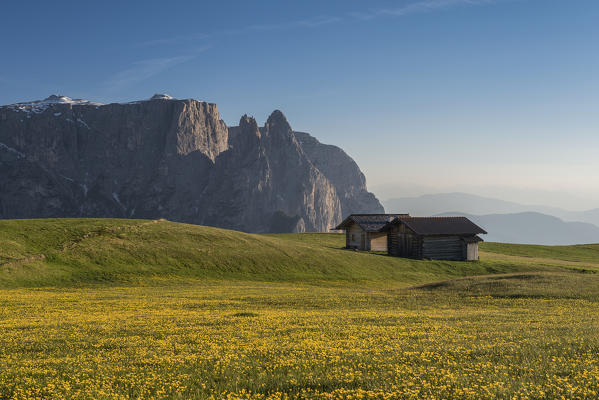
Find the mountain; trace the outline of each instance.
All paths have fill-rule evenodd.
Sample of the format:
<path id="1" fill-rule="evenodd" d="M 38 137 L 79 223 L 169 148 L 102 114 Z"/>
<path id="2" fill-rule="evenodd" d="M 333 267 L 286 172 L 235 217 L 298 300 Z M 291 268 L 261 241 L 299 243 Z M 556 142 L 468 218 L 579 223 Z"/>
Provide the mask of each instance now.
<path id="1" fill-rule="evenodd" d="M 560 245 L 599 243 L 599 227 L 592 224 L 580 222 L 566 222 L 556 217 L 534 212 L 527 212 L 508 214 L 475 215 L 457 212 L 447 212 L 438 216 L 465 216 L 484 229 L 489 233 L 483 238 L 487 241 L 529 244 Z"/>
<path id="2" fill-rule="evenodd" d="M 448 193 L 430 194 L 416 197 L 394 198 L 384 202 L 385 208 L 390 212 L 408 212 L 413 215 L 420 215 L 424 216 L 457 211 L 476 215 L 536 212 L 557 217 L 566 221 L 576 221 L 599 225 L 599 208 L 586 211 L 571 211 L 558 208 L 540 205 L 528 205 L 464 193 Z"/>
<path id="3" fill-rule="evenodd" d="M 564 219 L 570 221 L 581 221 L 591 223 L 599 226 L 599 208 L 583 211 L 568 211 L 556 212 L 556 215 L 560 216 Z"/>
<path id="4" fill-rule="evenodd" d="M 426 216 L 453 211 L 458 211 L 473 214 L 503 213 L 527 211 L 530 210 L 522 210 L 522 206 L 516 203 L 473 195 L 465 193 L 442 193 L 438 194 L 429 194 L 416 197 L 394 198 L 384 202 L 385 208 L 390 212 L 408 212 L 412 215 L 417 216 Z"/>
<path id="5" fill-rule="evenodd" d="M 53 95 L 44 100 L 0 107 L 0 218 L 94 217 L 143 218 L 164 218 L 175 221 L 229 228 L 249 232 L 278 232 L 325 231 L 336 225 L 344 214 L 355 212 L 380 212 L 382 207 L 376 198 L 367 191 L 363 175 L 353 160 L 337 147 L 322 144 L 307 134 L 295 133 L 281 111 L 274 111 L 261 129 L 252 117 L 243 116 L 238 127 L 228 128 L 221 119 L 216 105 L 191 99 L 179 100 L 166 95 L 155 95 L 149 100 L 105 105 L 85 100 Z M 336 171 L 333 165 L 351 165 L 343 171 Z"/>
<path id="6" fill-rule="evenodd" d="M 367 190 L 365 177 L 354 160 L 350 157 L 339 147 L 320 143 L 317 139 L 307 133 L 301 132 L 293 132 L 296 138 L 307 156 L 315 167 L 325 174 L 325 175 L 334 186 L 341 202 L 342 213 L 343 217 L 353 213 L 384 213 L 385 211 L 383 207 L 375 196 Z"/>

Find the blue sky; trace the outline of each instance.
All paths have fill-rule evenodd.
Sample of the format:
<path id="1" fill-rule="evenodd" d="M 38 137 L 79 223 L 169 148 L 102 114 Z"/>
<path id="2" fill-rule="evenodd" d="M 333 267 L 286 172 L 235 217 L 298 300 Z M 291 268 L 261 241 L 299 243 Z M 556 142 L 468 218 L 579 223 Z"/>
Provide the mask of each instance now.
<path id="1" fill-rule="evenodd" d="M 352 0 L 285 2 L 118 1 L 6 2 L 0 32 L 4 39 L 0 69 L 0 104 L 43 98 L 54 92 L 104 102 L 117 102 L 148 98 L 155 93 L 167 93 L 178 98 L 193 98 L 217 103 L 224 121 L 235 125 L 243 113 L 253 114 L 261 125 L 273 109 L 283 110 L 294 129 L 311 132 L 322 141 L 342 146 L 365 171 L 369 184 L 382 198 L 431 192 L 461 190 L 518 201 L 542 203 L 579 209 L 599 206 L 599 1 L 590 0 L 410 0 L 362 2 Z"/>

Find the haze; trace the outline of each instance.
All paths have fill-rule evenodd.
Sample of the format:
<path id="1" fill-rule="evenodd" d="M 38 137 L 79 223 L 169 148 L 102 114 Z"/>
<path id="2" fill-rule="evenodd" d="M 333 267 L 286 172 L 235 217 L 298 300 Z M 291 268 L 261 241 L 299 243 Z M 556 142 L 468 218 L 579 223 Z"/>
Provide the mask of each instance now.
<path id="1" fill-rule="evenodd" d="M 105 102 L 129 101 L 164 92 L 178 98 L 195 98 L 216 103 L 227 124 L 236 126 L 238 116 L 250 111 L 261 124 L 274 107 L 283 110 L 296 129 L 312 133 L 322 141 L 342 146 L 366 173 L 369 185 L 382 198 L 457 190 L 516 201 L 579 209 L 599 207 L 598 160 L 599 134 L 599 3 L 593 0 L 562 1 L 490 0 L 419 0 L 414 1 L 340 2 L 308 1 L 283 5 L 273 1 L 241 4 L 197 2 L 184 7 L 164 2 L 124 3 L 43 2 L 3 4 L 5 18 L 0 29 L 5 40 L 0 71 L 0 104 L 44 98 L 55 92 Z"/>

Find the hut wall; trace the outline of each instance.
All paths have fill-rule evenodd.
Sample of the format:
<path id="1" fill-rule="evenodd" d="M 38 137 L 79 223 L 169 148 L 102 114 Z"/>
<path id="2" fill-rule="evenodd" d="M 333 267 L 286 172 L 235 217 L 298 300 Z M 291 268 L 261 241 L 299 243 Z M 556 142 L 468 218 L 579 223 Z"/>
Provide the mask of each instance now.
<path id="1" fill-rule="evenodd" d="M 422 242 L 422 258 L 445 260 L 466 260 L 466 245 L 460 237 L 456 236 L 424 236 Z"/>
<path id="2" fill-rule="evenodd" d="M 365 238 L 362 237 L 367 234 L 356 224 L 352 224 L 346 231 L 346 248 L 354 248 L 363 249 L 362 244 Z"/>

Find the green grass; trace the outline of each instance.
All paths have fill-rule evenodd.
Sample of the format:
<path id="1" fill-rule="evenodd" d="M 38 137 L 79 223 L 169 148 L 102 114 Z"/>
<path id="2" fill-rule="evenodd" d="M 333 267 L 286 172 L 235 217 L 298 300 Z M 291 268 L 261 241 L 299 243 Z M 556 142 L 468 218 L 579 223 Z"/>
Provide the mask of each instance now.
<path id="1" fill-rule="evenodd" d="M 599 244 L 592 244 L 565 246 L 526 245 L 522 244 L 490 243 L 485 242 L 481 244 L 481 251 L 496 253 L 507 255 L 535 258 L 547 258 L 565 261 L 599 263 Z"/>
<path id="2" fill-rule="evenodd" d="M 425 290 L 438 293 L 451 295 L 457 293 L 461 293 L 466 296 L 487 296 L 499 298 L 530 298 L 553 299 L 587 299 L 593 301 L 599 300 L 599 275 L 567 272 L 526 272 L 522 273 L 501 274 L 482 276 L 474 276 L 424 284 L 415 286 L 413 290 Z"/>
<path id="3" fill-rule="evenodd" d="M 498 260 L 483 260 L 479 263 L 411 260 L 343 249 L 344 237 L 338 234 L 253 235 L 222 229 L 161 221 L 102 219 L 49 219 L 45 220 L 16 220 L 0 221 L 0 287 L 71 286 L 102 284 L 153 284 L 199 279 L 323 282 L 384 282 L 397 285 L 408 285 L 463 276 L 536 270 L 540 268 L 526 263 Z"/>

